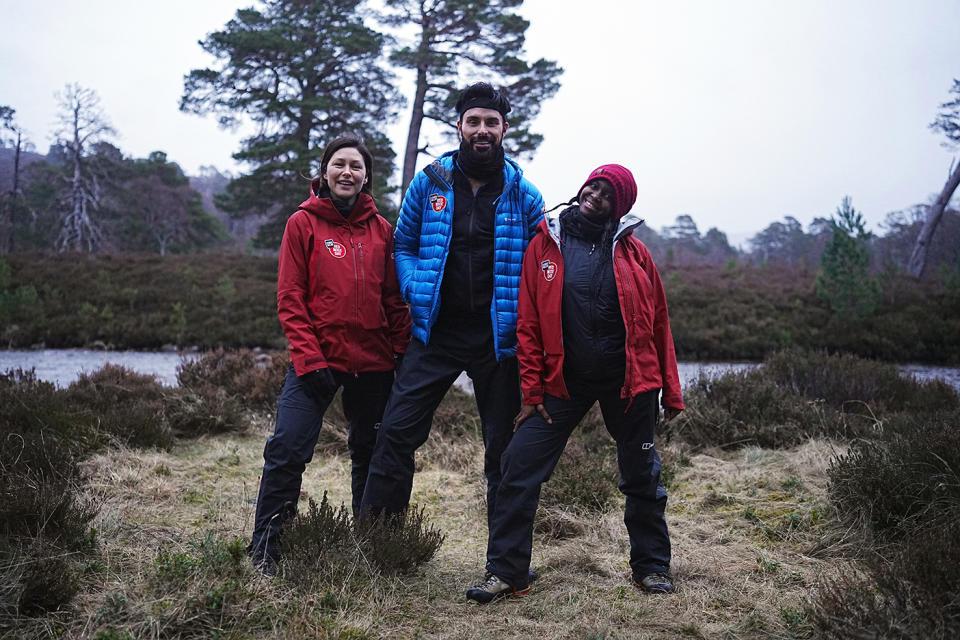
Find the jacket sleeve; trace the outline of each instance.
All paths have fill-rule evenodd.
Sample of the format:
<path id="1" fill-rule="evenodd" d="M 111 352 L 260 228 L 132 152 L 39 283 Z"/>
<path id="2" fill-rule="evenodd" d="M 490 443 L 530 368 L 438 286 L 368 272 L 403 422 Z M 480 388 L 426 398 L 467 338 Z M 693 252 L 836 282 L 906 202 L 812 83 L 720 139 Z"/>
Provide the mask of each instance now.
<path id="1" fill-rule="evenodd" d="M 381 299 L 387 319 L 389 336 L 394 353 L 405 353 L 410 336 L 411 318 L 408 307 L 401 295 L 393 255 L 393 240 L 389 231 L 386 235 L 385 260 L 385 271 L 381 295 Z M 386 221 L 388 231 L 390 228 Z"/>
<path id="2" fill-rule="evenodd" d="M 327 367 L 327 363 L 314 330 L 307 304 L 307 297 L 309 293 L 309 264 L 312 236 L 306 214 L 298 212 L 288 219 L 282 240 L 279 255 L 277 298 L 278 318 L 289 343 L 291 358 L 296 374 L 301 375 L 310 371 Z"/>
<path id="3" fill-rule="evenodd" d="M 644 268 L 653 286 L 654 303 L 655 307 L 654 312 L 653 338 L 657 350 L 662 382 L 662 406 L 679 409 L 684 409 L 682 393 L 679 377 L 674 343 L 671 330 L 665 293 L 659 273 L 648 250 L 644 249 L 645 256 Z"/>
<path id="4" fill-rule="evenodd" d="M 408 299 L 409 288 L 419 257 L 420 238 L 423 206 L 423 186 L 424 180 L 429 179 L 422 173 L 418 173 L 408 188 L 402 202 L 394 235 L 394 254 L 396 274 L 401 293 Z"/>
<path id="5" fill-rule="evenodd" d="M 543 341 L 538 306 L 536 302 L 537 286 L 540 279 L 536 277 L 538 273 L 537 241 L 536 237 L 524 254 L 518 300 L 517 343 L 517 355 L 523 403 L 531 405 L 542 403 L 544 398 L 544 371 L 545 367 Z"/>

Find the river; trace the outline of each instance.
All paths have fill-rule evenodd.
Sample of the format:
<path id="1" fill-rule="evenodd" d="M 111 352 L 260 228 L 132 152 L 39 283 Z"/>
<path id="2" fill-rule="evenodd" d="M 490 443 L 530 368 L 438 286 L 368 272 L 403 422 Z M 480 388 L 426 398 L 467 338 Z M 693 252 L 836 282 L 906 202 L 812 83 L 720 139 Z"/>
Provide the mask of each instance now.
<path id="1" fill-rule="evenodd" d="M 184 358 L 195 358 L 197 354 L 179 354 L 175 352 L 106 351 L 77 349 L 48 349 L 24 351 L 0 350 L 0 371 L 5 372 L 14 368 L 34 369 L 40 379 L 52 382 L 64 388 L 77 379 L 79 373 L 92 373 L 107 363 L 119 364 L 142 374 L 155 375 L 163 385 L 175 386 L 177 367 Z M 717 373 L 754 367 L 752 363 L 710 362 L 680 362 L 678 366 L 682 384 L 696 379 L 700 372 Z M 960 368 L 919 365 L 900 365 L 901 372 L 922 379 L 940 378 L 960 391 Z M 465 389 L 472 390 L 469 379 L 464 374 L 457 382 Z"/>

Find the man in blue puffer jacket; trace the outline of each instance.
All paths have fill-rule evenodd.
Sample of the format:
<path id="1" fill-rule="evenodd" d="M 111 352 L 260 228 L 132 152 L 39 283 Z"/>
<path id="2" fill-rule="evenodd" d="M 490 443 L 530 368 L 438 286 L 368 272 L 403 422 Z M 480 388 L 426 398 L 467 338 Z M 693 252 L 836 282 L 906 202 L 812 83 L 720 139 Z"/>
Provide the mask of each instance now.
<path id="1" fill-rule="evenodd" d="M 394 252 L 401 293 L 410 306 L 413 323 L 412 339 L 398 372 L 377 440 L 362 503 L 364 515 L 396 514 L 406 510 L 411 496 L 415 450 L 426 441 L 436 407 L 458 376 L 465 371 L 472 380 L 485 444 L 484 471 L 487 481 L 488 522 L 500 480 L 500 457 L 513 433 L 512 421 L 521 406 L 516 355 L 517 304 L 523 253 L 543 214 L 543 197 L 523 176 L 518 164 L 503 154 L 502 139 L 509 126 L 505 116 L 511 109 L 506 97 L 487 83 L 476 83 L 463 91 L 457 103 L 460 149 L 445 154 L 415 176 L 404 197 L 395 232 Z"/>

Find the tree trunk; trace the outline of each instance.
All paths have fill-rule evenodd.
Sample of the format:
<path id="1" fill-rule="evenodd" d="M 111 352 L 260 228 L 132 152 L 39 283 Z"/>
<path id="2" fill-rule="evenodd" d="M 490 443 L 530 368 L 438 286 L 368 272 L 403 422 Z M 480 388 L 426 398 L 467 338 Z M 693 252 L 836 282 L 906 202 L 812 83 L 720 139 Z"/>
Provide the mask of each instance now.
<path id="1" fill-rule="evenodd" d="M 21 132 L 18 128 L 17 133 L 17 140 L 15 150 L 14 162 L 13 185 L 12 195 L 15 197 L 19 195 L 19 173 L 21 150 L 22 143 L 21 138 Z"/>
<path id="2" fill-rule="evenodd" d="M 423 65 L 417 68 L 417 82 L 410 123 L 405 149 L 401 188 L 401 201 L 416 172 L 416 165 L 419 154 L 419 139 L 422 122 L 424 115 L 423 111 L 427 89 L 427 80 L 426 69 Z"/>
<path id="3" fill-rule="evenodd" d="M 948 179 L 941 192 L 934 203 L 930 208 L 911 255 L 908 267 L 912 277 L 919 279 L 922 275 L 926 266 L 928 248 L 934 232 L 953 194 L 960 184 L 960 161 L 955 161 Z"/>

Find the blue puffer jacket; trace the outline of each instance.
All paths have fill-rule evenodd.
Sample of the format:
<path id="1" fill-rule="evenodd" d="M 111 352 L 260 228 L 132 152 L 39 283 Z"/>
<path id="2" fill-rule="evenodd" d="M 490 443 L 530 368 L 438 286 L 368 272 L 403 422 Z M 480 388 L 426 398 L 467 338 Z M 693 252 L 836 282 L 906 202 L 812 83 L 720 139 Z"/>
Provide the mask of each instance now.
<path id="1" fill-rule="evenodd" d="M 412 335 L 425 343 L 429 342 L 430 332 L 440 308 L 440 289 L 452 234 L 454 152 L 446 153 L 414 177 L 404 197 L 395 231 L 394 251 L 397 274 L 403 297 L 410 305 L 413 324 Z M 519 167 L 513 160 L 506 158 L 504 170 L 504 190 L 496 201 L 494 263 L 494 289 L 491 314 L 497 360 L 516 354 L 516 336 L 517 304 L 523 254 L 543 214 L 543 199 L 537 188 L 523 178 Z"/>

